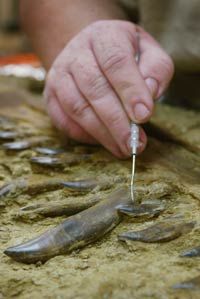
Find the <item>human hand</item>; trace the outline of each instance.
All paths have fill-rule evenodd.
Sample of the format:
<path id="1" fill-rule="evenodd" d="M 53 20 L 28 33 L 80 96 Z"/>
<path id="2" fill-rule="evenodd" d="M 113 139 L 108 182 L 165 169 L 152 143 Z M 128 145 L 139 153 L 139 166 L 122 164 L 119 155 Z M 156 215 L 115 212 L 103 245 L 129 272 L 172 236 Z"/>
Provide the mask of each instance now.
<path id="1" fill-rule="evenodd" d="M 129 143 L 130 133 L 130 119 L 138 124 L 143 123 L 149 119 L 153 111 L 154 99 L 159 98 L 168 85 L 173 75 L 173 64 L 171 59 L 153 38 L 140 27 L 125 21 L 98 21 L 87 27 L 72 39 L 58 56 L 48 73 L 45 90 L 48 111 L 57 128 L 65 132 L 67 136 L 76 140 L 87 143 L 100 143 L 116 156 L 122 158 L 130 156 L 130 147 Z M 141 128 L 139 151 L 144 150 L 147 140 L 144 132 Z M 136 53 L 140 53 L 139 64 L 135 59 Z"/>

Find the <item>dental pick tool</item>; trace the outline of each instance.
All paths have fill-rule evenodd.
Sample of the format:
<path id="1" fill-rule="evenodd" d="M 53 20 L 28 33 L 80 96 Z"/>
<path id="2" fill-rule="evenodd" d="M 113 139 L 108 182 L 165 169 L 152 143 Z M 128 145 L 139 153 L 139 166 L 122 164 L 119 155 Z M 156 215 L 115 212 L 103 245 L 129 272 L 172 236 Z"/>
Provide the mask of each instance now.
<path id="1" fill-rule="evenodd" d="M 137 151 L 137 148 L 139 144 L 139 128 L 137 124 L 133 123 L 131 123 L 131 135 L 130 144 L 132 152 L 132 166 L 131 183 L 131 198 L 133 203 L 134 201 L 134 185 L 135 167 L 135 163 Z"/>

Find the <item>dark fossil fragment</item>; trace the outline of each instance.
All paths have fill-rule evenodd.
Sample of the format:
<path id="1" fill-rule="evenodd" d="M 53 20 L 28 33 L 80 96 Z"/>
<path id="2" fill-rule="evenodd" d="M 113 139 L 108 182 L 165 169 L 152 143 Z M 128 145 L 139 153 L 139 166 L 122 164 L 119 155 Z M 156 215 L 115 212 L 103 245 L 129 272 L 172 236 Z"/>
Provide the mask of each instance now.
<path id="1" fill-rule="evenodd" d="M 196 247 L 195 247 L 181 253 L 180 256 L 181 257 L 200 257 L 200 246 Z"/>
<path id="2" fill-rule="evenodd" d="M 171 287 L 174 289 L 181 289 L 196 290 L 200 290 L 200 276 L 198 276 L 194 278 L 190 280 L 189 280 L 179 283 L 176 284 Z M 196 296 L 195 298 L 197 298 Z"/>
<path id="3" fill-rule="evenodd" d="M 184 234 L 189 232 L 194 228 L 195 222 L 191 222 L 175 221 L 174 222 L 170 221 L 164 221 L 159 223 L 158 223 L 147 228 L 139 231 L 133 231 L 125 232 L 119 235 L 119 240 L 124 241 L 128 240 L 145 242 L 146 243 L 167 242 L 175 239 L 179 237 Z"/>
<path id="4" fill-rule="evenodd" d="M 100 201 L 100 196 L 97 196 L 93 195 L 92 197 L 83 201 L 78 200 L 74 199 L 73 202 L 67 202 L 67 201 L 63 203 L 58 202 L 39 204 L 29 205 L 24 207 L 19 210 L 21 211 L 17 214 L 17 218 L 25 220 L 30 219 L 45 217 L 54 217 L 66 215 L 64 216 L 70 216 L 80 212 L 93 206 Z"/>
<path id="5" fill-rule="evenodd" d="M 36 195 L 45 192 L 52 191 L 60 189 L 65 189 L 69 192 L 87 193 L 87 192 L 92 190 L 97 187 L 101 190 L 105 190 L 110 188 L 115 180 L 111 180 L 109 183 L 103 180 L 96 181 L 98 180 L 89 179 L 72 181 L 62 178 L 53 178 L 43 179 L 36 176 L 27 178 L 23 178 L 9 182 L 0 187 L 0 198 L 7 197 L 11 192 L 13 197 L 16 192 L 16 195 L 23 194 Z"/>
<path id="6" fill-rule="evenodd" d="M 156 201 L 148 201 L 146 202 L 141 203 L 143 204 L 138 204 L 122 205 L 117 207 L 117 210 L 121 213 L 126 215 L 132 218 L 147 219 L 153 218 L 160 215 L 160 213 L 164 211 L 165 209 L 164 205 L 160 202 Z"/>
<path id="7" fill-rule="evenodd" d="M 3 185 L 0 189 L 0 198 L 7 197 L 5 196 L 12 194 L 14 197 L 14 195 L 18 195 L 23 193 L 31 195 L 33 195 L 48 191 L 51 191 L 64 188 L 63 187 L 63 180 L 60 179 L 50 178 L 46 180 L 41 179 L 40 181 L 35 181 L 29 178 L 30 179 L 21 178 L 23 179 L 14 180 L 10 182 Z"/>
<path id="8" fill-rule="evenodd" d="M 120 214 L 117 212 L 116 207 L 120 204 L 129 204 L 130 200 L 126 189 L 119 189 L 111 194 L 108 198 L 104 200 L 92 207 L 76 215 L 72 216 L 56 227 L 44 233 L 40 236 L 25 243 L 6 249 L 4 253 L 14 259 L 14 260 L 26 263 L 35 263 L 39 261 L 43 262 L 55 256 L 64 254 L 93 242 L 100 238 L 110 231 L 120 222 L 121 218 Z"/>

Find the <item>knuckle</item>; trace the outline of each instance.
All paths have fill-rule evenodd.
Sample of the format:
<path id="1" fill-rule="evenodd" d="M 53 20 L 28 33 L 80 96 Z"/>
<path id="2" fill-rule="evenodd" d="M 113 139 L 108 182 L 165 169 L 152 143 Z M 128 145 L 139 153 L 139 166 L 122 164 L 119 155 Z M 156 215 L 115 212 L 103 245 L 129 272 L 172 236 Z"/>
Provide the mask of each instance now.
<path id="1" fill-rule="evenodd" d="M 85 94 L 88 99 L 88 100 L 92 100 L 96 98 L 99 98 L 105 95 L 105 94 L 109 88 L 109 85 L 106 79 L 99 69 L 97 65 L 91 65 L 87 67 L 85 65 L 79 64 L 80 65 L 76 65 L 75 69 L 80 71 L 80 75 L 79 76 L 81 81 L 81 85 L 84 86 Z"/>
<path id="2" fill-rule="evenodd" d="M 105 79 L 102 75 L 92 74 L 91 73 L 88 77 L 87 75 L 86 84 L 88 87 L 88 92 L 87 90 L 88 96 L 88 98 L 92 99 L 97 98 L 103 97 L 108 89 L 108 84 Z"/>
<path id="3" fill-rule="evenodd" d="M 73 99 L 68 98 L 67 102 L 68 106 L 69 111 L 70 109 L 71 114 L 77 118 L 83 118 L 86 114 L 87 116 L 87 112 L 89 108 L 89 104 L 85 101 L 86 102 L 81 102 Z"/>
<path id="4" fill-rule="evenodd" d="M 137 83 L 132 80 L 132 83 L 130 79 L 128 80 L 126 80 L 122 79 L 122 80 L 118 82 L 118 89 L 122 92 L 130 90 L 132 90 L 132 92 L 133 94 L 133 91 L 137 91 L 138 89 Z"/>
<path id="5" fill-rule="evenodd" d="M 119 128 L 121 124 L 122 120 L 122 117 L 120 113 L 115 113 L 113 110 L 113 112 L 109 118 L 108 119 L 108 123 L 110 127 L 115 128 Z"/>
<path id="6" fill-rule="evenodd" d="M 104 60 L 102 64 L 102 67 L 105 72 L 115 72 L 119 70 L 125 63 L 126 65 L 127 59 L 127 55 L 120 49 L 115 49 L 114 52 L 111 48 L 110 53 L 107 54 L 105 59 Z"/>

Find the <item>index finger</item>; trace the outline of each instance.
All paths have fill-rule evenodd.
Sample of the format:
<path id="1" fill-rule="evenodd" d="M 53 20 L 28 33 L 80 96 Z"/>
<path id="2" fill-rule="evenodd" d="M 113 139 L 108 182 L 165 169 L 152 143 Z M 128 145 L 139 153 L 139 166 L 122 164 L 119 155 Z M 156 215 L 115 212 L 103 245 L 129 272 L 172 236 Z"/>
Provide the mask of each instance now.
<path id="1" fill-rule="evenodd" d="M 153 101 L 149 90 L 138 68 L 135 58 L 135 52 L 134 47 L 136 35 L 135 26 L 127 22 L 127 28 L 118 32 L 115 28 L 109 28 L 109 34 L 98 36 L 98 40 L 93 41 L 93 48 L 94 54 L 100 67 L 120 99 L 130 119 L 137 123 L 145 122 L 151 116 L 153 108 Z"/>

